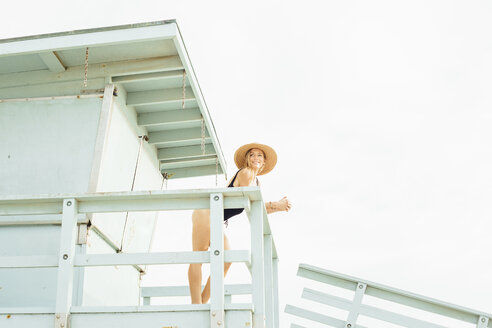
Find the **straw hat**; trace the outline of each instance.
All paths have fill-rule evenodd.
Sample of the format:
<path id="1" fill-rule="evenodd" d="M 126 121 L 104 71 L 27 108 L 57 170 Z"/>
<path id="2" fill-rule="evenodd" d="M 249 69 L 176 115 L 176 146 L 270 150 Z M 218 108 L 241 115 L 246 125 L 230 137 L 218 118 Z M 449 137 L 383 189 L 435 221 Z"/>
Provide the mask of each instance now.
<path id="1" fill-rule="evenodd" d="M 237 149 L 234 156 L 234 160 L 236 165 L 239 169 L 246 167 L 246 159 L 245 157 L 247 152 L 251 149 L 259 149 L 263 151 L 265 155 L 265 165 L 262 171 L 257 175 L 263 175 L 270 172 L 275 166 L 277 161 L 277 155 L 274 149 L 269 146 L 263 144 L 257 143 L 252 143 L 241 146 Z"/>

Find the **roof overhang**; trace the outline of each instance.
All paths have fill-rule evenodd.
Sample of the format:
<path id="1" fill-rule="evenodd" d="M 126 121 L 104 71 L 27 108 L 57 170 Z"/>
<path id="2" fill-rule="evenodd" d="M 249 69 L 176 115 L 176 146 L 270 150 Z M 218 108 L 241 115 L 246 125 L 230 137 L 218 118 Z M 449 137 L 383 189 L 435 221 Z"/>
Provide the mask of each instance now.
<path id="1" fill-rule="evenodd" d="M 161 166 L 161 172 L 172 178 L 220 174 L 226 172 L 226 164 L 214 126 L 178 27 L 175 20 L 171 20 L 42 35 L 0 40 L 0 101 L 31 98 L 84 95 L 93 92 L 102 92 L 106 84 L 113 83 L 117 86 L 119 98 L 124 100 L 124 104 L 135 111 L 137 130 L 149 137 L 149 144 L 153 145 Z M 86 75 L 87 87 L 82 85 Z"/>

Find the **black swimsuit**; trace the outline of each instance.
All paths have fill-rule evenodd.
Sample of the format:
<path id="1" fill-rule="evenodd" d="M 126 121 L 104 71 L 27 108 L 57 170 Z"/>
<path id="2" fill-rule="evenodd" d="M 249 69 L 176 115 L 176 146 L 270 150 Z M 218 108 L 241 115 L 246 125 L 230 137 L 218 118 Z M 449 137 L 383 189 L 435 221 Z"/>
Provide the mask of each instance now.
<path id="1" fill-rule="evenodd" d="M 229 209 L 224 209 L 224 221 L 227 225 L 227 220 L 234 216 L 235 216 L 243 212 L 244 210 L 244 208 L 233 208 Z M 232 187 L 238 174 L 240 170 L 239 170 L 234 177 L 228 186 L 229 188 Z M 258 179 L 257 181 L 257 186 L 258 184 Z"/>

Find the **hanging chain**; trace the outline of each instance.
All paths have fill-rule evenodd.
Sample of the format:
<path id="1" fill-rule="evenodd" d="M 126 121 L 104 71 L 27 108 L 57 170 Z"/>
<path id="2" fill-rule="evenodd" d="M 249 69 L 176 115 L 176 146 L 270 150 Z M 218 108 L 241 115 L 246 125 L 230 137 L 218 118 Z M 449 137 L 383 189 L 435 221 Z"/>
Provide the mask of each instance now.
<path id="1" fill-rule="evenodd" d="M 216 187 L 218 187 L 218 157 L 216 157 Z"/>
<path id="2" fill-rule="evenodd" d="M 185 109 L 186 90 L 186 72 L 187 71 L 183 70 L 182 85 L 182 109 Z"/>
<path id="3" fill-rule="evenodd" d="M 205 122 L 203 117 L 202 116 L 201 125 L 201 147 L 202 155 L 205 155 Z"/>
<path id="4" fill-rule="evenodd" d="M 163 172 L 165 173 L 162 173 L 163 179 L 161 187 L 161 190 L 163 190 L 164 185 L 166 190 L 168 189 L 168 182 L 169 176 L 167 172 Z"/>
<path id="5" fill-rule="evenodd" d="M 86 47 L 85 63 L 84 74 L 84 83 L 83 85 L 85 89 L 87 86 L 88 67 L 89 52 L 89 48 L 87 47 Z"/>

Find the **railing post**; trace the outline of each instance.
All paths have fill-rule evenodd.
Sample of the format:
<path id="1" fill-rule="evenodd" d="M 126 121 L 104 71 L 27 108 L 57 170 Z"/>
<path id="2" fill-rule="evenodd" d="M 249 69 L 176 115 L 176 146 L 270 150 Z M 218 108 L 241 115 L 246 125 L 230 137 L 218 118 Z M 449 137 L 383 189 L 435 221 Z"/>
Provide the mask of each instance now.
<path id="1" fill-rule="evenodd" d="M 72 305 L 81 306 L 83 301 L 83 292 L 85 272 L 85 267 L 74 268 L 74 288 L 73 292 Z M 77 241 L 75 251 L 75 256 L 80 255 L 85 255 L 87 252 L 87 244 L 88 224 L 81 224 L 78 226 Z"/>
<path id="2" fill-rule="evenodd" d="M 73 199 L 63 199 L 63 208 L 62 223 L 60 231 L 60 246 L 59 261 L 57 279 L 57 286 L 55 312 L 55 328 L 66 328 L 68 323 L 68 318 L 72 301 L 72 297 L 74 270 L 73 266 L 75 253 L 75 246 L 77 235 L 77 221 L 78 207 L 77 200 Z"/>
<path id="3" fill-rule="evenodd" d="M 487 328 L 489 320 L 490 319 L 484 316 L 480 316 L 477 324 L 477 328 Z"/>
<path id="4" fill-rule="evenodd" d="M 361 282 L 357 283 L 355 294 L 352 306 L 348 315 L 347 321 L 345 323 L 345 328 L 355 328 L 356 326 L 356 322 L 359 315 L 359 313 L 360 307 L 362 303 L 362 299 L 365 293 L 367 286 L 365 283 L 359 283 Z"/>
<path id="5" fill-rule="evenodd" d="M 251 258 L 252 264 L 252 298 L 254 307 L 253 322 L 253 327 L 258 328 L 265 328 L 265 290 L 264 267 L 263 225 L 263 203 L 260 201 L 252 201 L 250 216 L 251 226 Z"/>
<path id="6" fill-rule="evenodd" d="M 210 251 L 211 291 L 211 305 L 210 310 L 211 328 L 222 328 L 225 326 L 224 321 L 225 317 L 224 308 L 224 248 L 223 217 L 224 212 L 223 207 L 223 195 L 220 193 L 210 194 Z"/>
<path id="7" fill-rule="evenodd" d="M 265 288 L 265 305 L 266 327 L 269 328 L 274 328 L 274 290 L 273 278 L 272 247 L 272 235 L 271 234 L 267 235 L 264 235 L 264 266 Z"/>
<path id="8" fill-rule="evenodd" d="M 273 286 L 274 306 L 274 317 L 275 315 L 274 326 L 275 328 L 279 328 L 279 297 L 278 276 L 278 258 L 274 258 L 276 259 L 273 259 Z"/>

